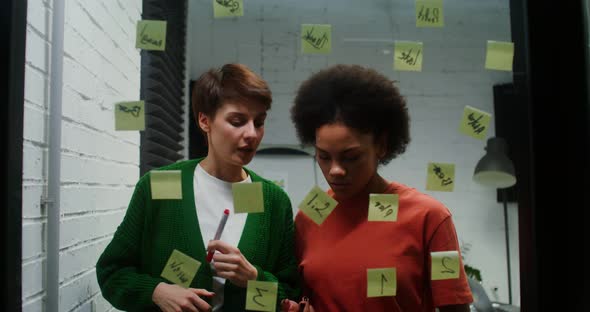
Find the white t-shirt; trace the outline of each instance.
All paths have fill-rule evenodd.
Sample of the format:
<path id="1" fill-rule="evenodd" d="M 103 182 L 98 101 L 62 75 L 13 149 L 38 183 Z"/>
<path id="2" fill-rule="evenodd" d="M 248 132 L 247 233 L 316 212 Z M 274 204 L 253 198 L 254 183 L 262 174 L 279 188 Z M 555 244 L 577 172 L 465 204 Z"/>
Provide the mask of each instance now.
<path id="1" fill-rule="evenodd" d="M 230 214 L 220 239 L 221 240 L 237 248 L 248 214 L 245 213 L 235 214 L 233 204 L 232 183 L 221 180 L 208 174 L 199 163 L 195 168 L 194 179 L 194 188 L 196 211 L 205 248 L 209 241 L 213 239 L 222 216 L 225 209 L 229 209 Z M 224 285 L 226 279 L 213 276 L 213 291 L 215 295 L 212 300 L 213 311 L 223 311 Z M 252 181 L 249 175 L 245 180 L 239 183 L 248 183 Z"/>

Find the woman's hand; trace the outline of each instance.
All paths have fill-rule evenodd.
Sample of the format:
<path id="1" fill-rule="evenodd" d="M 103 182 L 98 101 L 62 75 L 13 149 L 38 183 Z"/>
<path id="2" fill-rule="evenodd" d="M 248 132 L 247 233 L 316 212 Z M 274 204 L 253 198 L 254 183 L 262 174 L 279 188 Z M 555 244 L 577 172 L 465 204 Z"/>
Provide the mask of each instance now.
<path id="1" fill-rule="evenodd" d="M 307 297 L 303 297 L 299 304 L 293 301 L 286 299 L 284 299 L 281 303 L 281 312 L 315 312 L 314 308 L 313 308 L 309 302 L 309 300 Z"/>
<path id="2" fill-rule="evenodd" d="M 242 255 L 239 249 L 219 240 L 212 240 L 206 249 L 210 251 L 212 250 L 219 251 L 213 255 L 213 265 L 216 271 L 216 275 L 226 279 L 233 283 L 234 285 L 245 288 L 248 280 L 256 280 L 258 273 L 257 269 Z"/>
<path id="3" fill-rule="evenodd" d="M 153 302 L 164 312 L 183 312 L 187 311 L 194 312 L 198 312 L 211 311 L 211 306 L 199 297 L 203 296 L 208 297 L 214 296 L 214 293 L 208 291 L 203 289 L 185 288 L 179 286 L 161 282 L 156 287 L 152 295 Z"/>

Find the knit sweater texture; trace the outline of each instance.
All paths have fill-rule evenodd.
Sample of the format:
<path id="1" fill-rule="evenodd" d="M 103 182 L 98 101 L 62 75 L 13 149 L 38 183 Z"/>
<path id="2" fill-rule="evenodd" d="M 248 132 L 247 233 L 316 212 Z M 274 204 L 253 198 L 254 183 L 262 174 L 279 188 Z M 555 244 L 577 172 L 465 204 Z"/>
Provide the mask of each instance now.
<path id="1" fill-rule="evenodd" d="M 115 308 L 127 311 L 160 311 L 152 300 L 152 295 L 155 288 L 160 282 L 171 283 L 160 276 L 173 250 L 176 249 L 202 263 L 190 287 L 212 290 L 212 269 L 206 261 L 206 247 L 203 242 L 195 208 L 193 182 L 194 168 L 203 159 L 196 159 L 176 163 L 155 170 L 181 170 L 182 199 L 174 200 L 151 200 L 150 173 L 145 174 L 138 182 L 124 218 L 115 233 L 112 240 L 100 257 L 96 266 L 97 279 L 103 295 Z M 289 198 L 283 190 L 272 182 L 264 179 L 245 168 L 253 182 L 261 182 L 263 186 L 264 212 L 248 214 L 242 235 L 237 247 L 249 262 L 256 267 L 258 273 L 257 280 L 279 282 L 277 304 L 284 298 L 296 298 L 299 294 L 299 281 L 293 243 L 294 230 L 292 210 Z M 227 280 L 224 289 L 224 311 L 245 311 L 246 289 L 234 285 Z"/>

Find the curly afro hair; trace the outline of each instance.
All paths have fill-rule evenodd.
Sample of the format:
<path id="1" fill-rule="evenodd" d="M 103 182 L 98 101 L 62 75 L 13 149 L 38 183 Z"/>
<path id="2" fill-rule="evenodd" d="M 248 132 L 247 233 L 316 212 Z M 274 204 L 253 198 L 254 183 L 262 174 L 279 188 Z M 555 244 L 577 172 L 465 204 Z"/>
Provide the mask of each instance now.
<path id="1" fill-rule="evenodd" d="M 387 144 L 385 156 L 380 159 L 380 164 L 385 164 L 404 152 L 410 141 L 409 130 L 409 117 L 405 100 L 400 94 L 393 81 L 374 70 L 356 65 L 336 65 L 318 72 L 302 83 L 296 95 L 294 105 L 291 109 L 291 118 L 295 125 L 298 137 L 303 144 L 314 145 L 316 138 L 316 130 L 326 124 L 341 123 L 362 133 L 371 133 L 376 141 L 385 139 Z"/>

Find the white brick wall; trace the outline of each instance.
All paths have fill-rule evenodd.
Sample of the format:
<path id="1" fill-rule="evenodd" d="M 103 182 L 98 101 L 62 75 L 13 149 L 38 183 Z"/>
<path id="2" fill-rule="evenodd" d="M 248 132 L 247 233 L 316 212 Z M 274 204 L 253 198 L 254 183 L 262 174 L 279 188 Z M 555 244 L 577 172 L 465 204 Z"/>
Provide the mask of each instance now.
<path id="1" fill-rule="evenodd" d="M 461 241 L 471 245 L 471 249 L 466 255 L 466 263 L 480 269 L 484 280 L 484 286 L 493 300 L 508 302 L 502 204 L 495 203 L 495 191 L 475 185 L 471 178 L 477 161 L 483 156 L 485 143 L 459 134 L 458 127 L 464 105 L 470 105 L 493 113 L 493 84 L 511 82 L 513 76 L 509 73 L 484 70 L 486 40 L 511 41 L 509 0 L 481 1 L 444 1 L 445 28 L 415 28 L 415 1 L 352 1 L 278 1 L 244 0 L 244 16 L 237 18 L 213 19 L 211 1 L 189 1 L 189 18 L 194 26 L 188 29 L 193 42 L 190 48 L 191 79 L 195 79 L 206 69 L 229 62 L 244 63 L 263 76 L 269 83 L 274 96 L 273 107 L 267 120 L 264 144 L 296 143 L 288 112 L 292 102 L 295 88 L 313 72 L 332 64 L 341 63 L 353 63 L 372 67 L 397 80 L 402 93 L 407 96 L 411 117 L 411 144 L 403 156 L 381 169 L 381 173 L 386 177 L 425 191 L 426 165 L 429 161 L 456 163 L 456 185 L 453 193 L 427 192 L 446 204 L 452 212 Z M 269 156 L 257 156 L 250 167 L 261 173 L 269 170 L 286 171 L 289 177 L 288 188 L 294 205 L 298 204 L 315 180 L 306 156 L 284 162 L 283 157 Z M 301 55 L 299 33 L 301 23 L 332 24 L 332 53 L 328 56 Z M 423 71 L 419 73 L 393 71 L 393 40 L 423 41 L 424 45 Z M 518 223 L 516 206 L 510 205 L 510 215 L 513 301 L 519 304 Z M 327 187 L 318 169 L 318 184 Z M 495 132 L 492 124 L 489 137 Z"/>
<path id="2" fill-rule="evenodd" d="M 110 240 L 115 229 L 122 219 L 135 183 L 139 175 L 139 134 L 135 132 L 114 132 L 113 107 L 115 102 L 139 99 L 140 55 L 135 46 L 135 24 L 141 15 L 141 1 L 106 0 L 102 1 L 84 0 L 66 1 L 64 43 L 62 145 L 60 251 L 60 311 L 109 311 L 113 308 L 101 297 L 94 267 L 98 257 Z M 50 0 L 29 0 L 28 5 L 25 80 L 25 97 L 23 165 L 23 285 L 22 298 L 24 311 L 43 311 L 45 293 L 44 282 L 46 250 L 46 212 L 41 204 L 47 184 L 47 125 L 49 98 L 49 68 L 50 64 L 52 7 Z"/>

